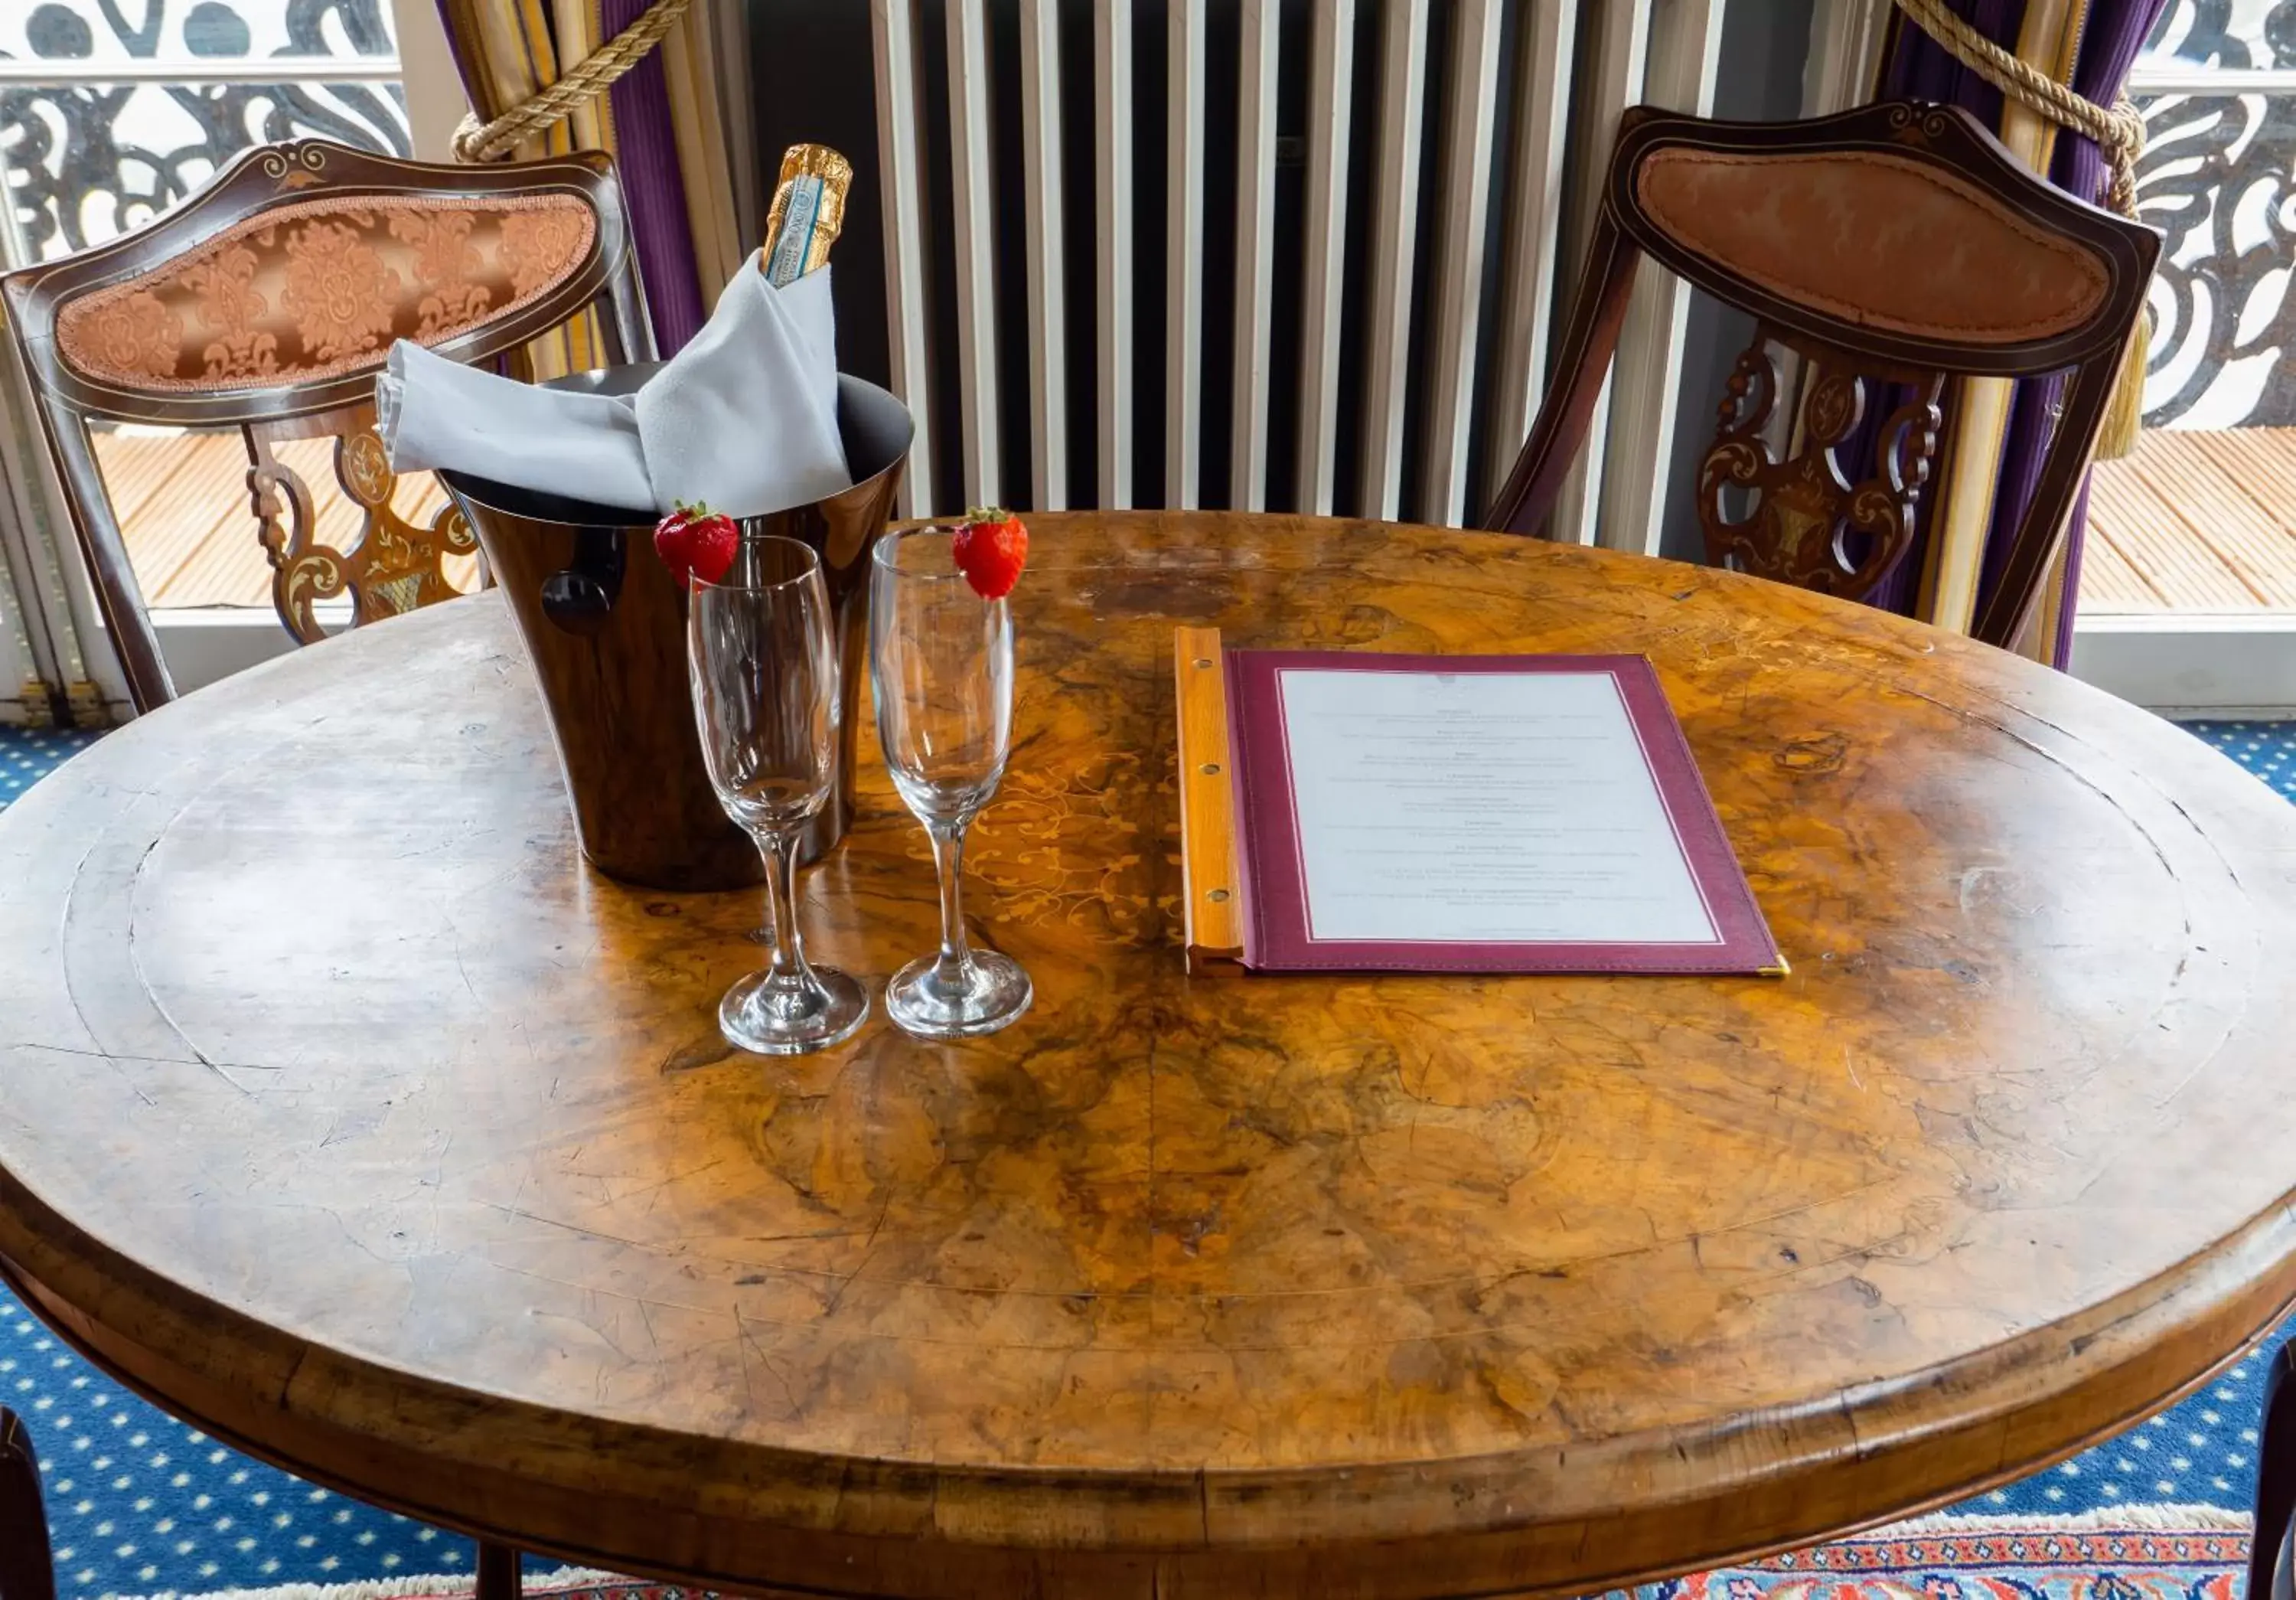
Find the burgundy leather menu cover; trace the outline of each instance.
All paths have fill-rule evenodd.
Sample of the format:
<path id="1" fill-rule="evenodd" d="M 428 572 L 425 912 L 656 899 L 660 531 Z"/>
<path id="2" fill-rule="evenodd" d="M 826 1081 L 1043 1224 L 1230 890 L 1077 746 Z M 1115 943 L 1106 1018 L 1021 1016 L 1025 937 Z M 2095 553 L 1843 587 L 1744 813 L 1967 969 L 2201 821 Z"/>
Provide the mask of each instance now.
<path id="1" fill-rule="evenodd" d="M 1256 970 L 1779 975 L 1785 965 L 1733 852 L 1655 672 L 1644 656 L 1415 656 L 1365 652 L 1228 651 L 1225 666 L 1244 907 L 1244 964 Z"/>

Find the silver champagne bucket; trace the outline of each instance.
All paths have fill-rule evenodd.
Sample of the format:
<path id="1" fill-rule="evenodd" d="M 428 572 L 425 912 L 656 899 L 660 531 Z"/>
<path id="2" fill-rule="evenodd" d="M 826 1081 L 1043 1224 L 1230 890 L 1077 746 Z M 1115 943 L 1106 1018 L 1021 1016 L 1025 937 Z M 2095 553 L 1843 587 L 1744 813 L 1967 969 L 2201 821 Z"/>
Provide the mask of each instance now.
<path id="1" fill-rule="evenodd" d="M 439 477 L 470 522 L 516 620 L 545 701 L 586 857 L 611 877 L 671 891 L 731 889 L 761 882 L 763 866 L 750 840 L 727 818 L 708 781 L 689 696 L 685 655 L 685 592 L 651 547 L 655 513 L 606 507 L 444 471 Z M 842 742 L 838 784 L 807 834 L 801 860 L 816 860 L 841 839 L 852 817 L 858 693 L 865 666 L 869 559 L 891 513 L 914 430 L 908 410 L 885 390 L 850 376 L 840 377 L 839 421 L 854 487 L 812 504 L 742 521 L 744 536 L 775 534 L 800 540 L 818 553 L 833 610 L 842 673 Z M 644 363 L 554 381 L 553 386 L 612 394 L 633 392 L 659 365 Z"/>

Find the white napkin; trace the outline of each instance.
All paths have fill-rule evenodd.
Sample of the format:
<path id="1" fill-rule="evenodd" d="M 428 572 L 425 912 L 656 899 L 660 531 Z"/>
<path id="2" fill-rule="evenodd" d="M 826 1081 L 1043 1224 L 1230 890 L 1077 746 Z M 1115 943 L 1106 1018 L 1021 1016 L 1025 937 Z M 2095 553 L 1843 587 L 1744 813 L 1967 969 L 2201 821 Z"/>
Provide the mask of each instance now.
<path id="1" fill-rule="evenodd" d="M 634 396 L 609 397 L 542 389 L 462 365 L 404 340 L 393 345 L 386 373 L 377 378 L 378 428 L 396 472 L 440 467 L 618 507 L 665 511 L 698 501 L 734 516 L 758 515 L 823 498 L 851 485 L 837 426 L 834 319 L 827 267 L 777 290 L 753 255 L 728 284 L 707 325 Z"/>
<path id="2" fill-rule="evenodd" d="M 636 422 L 658 510 L 699 502 L 736 516 L 755 515 L 821 499 L 852 486 L 837 425 L 837 373 L 830 269 L 825 266 L 777 290 L 754 261 L 728 283 L 709 323 L 636 397 Z"/>
<path id="3" fill-rule="evenodd" d="M 652 507 L 654 497 L 642 449 L 635 396 L 611 397 L 552 390 L 456 363 L 410 341 L 398 340 L 390 348 L 386 372 L 377 378 L 377 428 L 396 472 L 447 467 L 511 485 L 549 491 L 619 509 Z"/>

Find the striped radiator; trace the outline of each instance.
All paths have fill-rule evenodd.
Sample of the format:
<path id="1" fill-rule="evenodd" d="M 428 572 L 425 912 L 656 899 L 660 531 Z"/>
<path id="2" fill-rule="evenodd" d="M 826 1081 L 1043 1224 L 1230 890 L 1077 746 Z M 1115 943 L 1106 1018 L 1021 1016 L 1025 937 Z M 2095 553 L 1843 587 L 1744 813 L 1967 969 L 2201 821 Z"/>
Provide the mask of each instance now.
<path id="1" fill-rule="evenodd" d="M 994 499 L 1032 507 L 1223 506 L 1465 522 L 1478 514 L 1528 431 L 1619 111 L 1640 98 L 1702 110 L 1712 96 L 1719 0 L 872 0 L 891 373 L 921 423 L 908 505 L 914 515 Z M 1559 536 L 1653 549 L 1678 383 L 1680 291 L 1650 273 L 1625 332 L 1606 426 L 1588 453 L 1603 466 L 1557 519 Z"/>

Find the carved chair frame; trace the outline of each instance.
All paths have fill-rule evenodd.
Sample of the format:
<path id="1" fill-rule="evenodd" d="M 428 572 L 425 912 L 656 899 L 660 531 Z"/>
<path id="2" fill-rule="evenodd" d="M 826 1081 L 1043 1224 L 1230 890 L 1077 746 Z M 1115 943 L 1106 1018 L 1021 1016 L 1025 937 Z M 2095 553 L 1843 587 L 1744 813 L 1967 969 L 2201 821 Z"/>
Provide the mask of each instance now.
<path id="1" fill-rule="evenodd" d="M 2022 378 L 2071 373 L 2032 497 L 1972 632 L 1987 642 L 2012 648 L 2032 620 L 2107 406 L 2161 244 L 2153 231 L 2070 196 L 2033 174 L 1961 109 L 1893 101 L 1799 122 L 1732 124 L 1637 106 L 1622 118 L 1578 293 L 1562 332 L 1554 378 L 1515 465 L 1482 520 L 1485 527 L 1531 535 L 1545 524 L 1591 425 L 1643 256 L 1757 320 L 1756 339 L 1734 374 L 1699 487 L 1710 558 L 1767 575 L 1862 599 L 1906 552 L 1934 444 L 1943 380 L 1952 376 Z M 2009 217 L 2046 250 L 2091 263 L 2103 280 L 2093 304 L 2025 337 L 1909 330 L 1888 308 L 1889 286 L 1874 285 L 1874 306 L 1833 308 L 1787 292 L 1671 227 L 1644 203 L 1642 178 L 1652 161 L 1671 151 L 1734 160 L 1881 157 L 1935 176 L 1970 199 L 1969 216 Z M 1718 494 L 1729 483 L 1803 498 L 1796 516 L 1853 527 L 1868 536 L 1865 555 L 1851 559 L 1836 537 L 1823 540 L 1822 561 L 1775 548 L 1721 512 Z M 1782 461 L 1758 437 L 1775 398 L 1765 346 L 1775 341 L 1816 366 L 1793 455 Z M 1915 385 L 1915 398 L 1883 422 L 1875 476 L 1854 484 L 1842 473 L 1835 448 L 1857 430 L 1869 379 Z M 1812 419 L 1811 399 L 1852 412 Z"/>
<path id="2" fill-rule="evenodd" d="M 471 532 L 451 507 L 426 529 L 405 522 L 390 506 L 395 482 L 374 431 L 373 381 L 387 359 L 387 344 L 354 366 L 323 376 L 228 379 L 195 389 L 139 386 L 89 373 L 67 359 L 58 339 L 59 318 L 78 299 L 164 268 L 249 220 L 286 207 L 406 197 L 447 201 L 574 197 L 594 223 L 591 245 L 570 274 L 526 302 L 478 319 L 431 348 L 466 363 L 510 358 L 528 341 L 594 309 L 614 361 L 651 360 L 654 352 L 626 205 L 610 156 L 593 151 L 534 162 L 464 166 L 405 161 L 323 140 L 260 145 L 231 162 L 202 192 L 140 231 L 72 256 L 0 275 L 0 293 L 102 613 L 139 711 L 168 702 L 176 694 L 90 440 L 88 423 L 96 419 L 210 429 L 237 426 L 248 442 L 250 502 L 274 570 L 274 601 L 283 622 L 302 644 L 323 636 L 312 603 L 348 590 L 357 623 L 448 596 L 440 560 L 476 547 Z M 279 441 L 333 436 L 337 479 L 365 515 L 360 539 L 340 552 L 316 541 L 311 490 L 273 451 Z"/>

